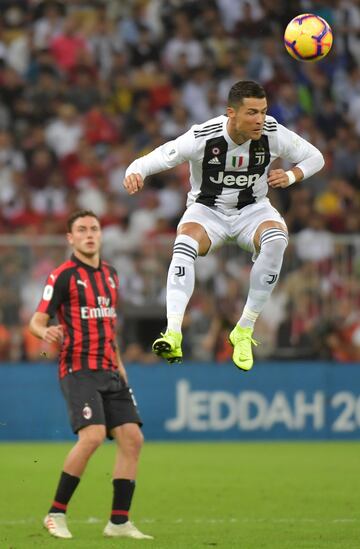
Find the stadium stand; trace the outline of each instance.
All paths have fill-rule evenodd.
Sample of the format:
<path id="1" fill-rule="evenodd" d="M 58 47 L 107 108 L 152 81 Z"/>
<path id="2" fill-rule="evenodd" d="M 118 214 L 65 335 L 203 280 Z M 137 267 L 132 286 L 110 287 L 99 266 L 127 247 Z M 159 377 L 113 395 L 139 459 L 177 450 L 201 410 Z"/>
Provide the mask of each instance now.
<path id="1" fill-rule="evenodd" d="M 176 226 L 184 207 L 189 178 L 186 165 L 149 178 L 145 191 L 129 198 L 121 185 L 125 170 L 132 159 L 187 130 L 191 124 L 222 113 L 228 89 L 238 79 L 251 78 L 263 83 L 269 97 L 269 113 L 313 143 L 325 154 L 326 166 L 319 174 L 295 188 L 270 191 L 271 201 L 283 213 L 292 236 L 280 282 L 257 326 L 256 337 L 264 343 L 255 350 L 259 358 L 327 358 L 343 362 L 360 360 L 360 3 L 340 0 L 331 3 L 307 1 L 177 0 L 18 1 L 2 1 L 0 24 L 0 359 L 10 361 L 38 359 L 38 348 L 24 328 L 37 303 L 45 277 L 68 253 L 62 238 L 66 216 L 75 208 L 91 208 L 100 216 L 104 229 L 104 253 L 119 270 L 122 288 L 122 344 L 124 360 L 146 362 L 158 360 L 149 353 L 151 340 L 165 324 L 164 293 L 167 267 Z M 198 260 L 197 286 L 185 320 L 193 329 L 187 333 L 185 355 L 188 359 L 226 361 L 232 356 L 226 337 L 244 304 L 249 258 L 230 245 L 214 256 Z M 336 37 L 330 55 L 320 63 L 299 63 L 287 56 L 281 36 L 289 19 L 306 10 L 326 17 Z"/>

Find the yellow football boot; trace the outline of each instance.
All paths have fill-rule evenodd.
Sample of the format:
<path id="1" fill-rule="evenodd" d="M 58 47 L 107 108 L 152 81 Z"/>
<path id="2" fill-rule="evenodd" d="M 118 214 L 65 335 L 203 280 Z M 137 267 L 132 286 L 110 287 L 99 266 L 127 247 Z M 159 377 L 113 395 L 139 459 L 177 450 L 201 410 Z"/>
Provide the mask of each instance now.
<path id="1" fill-rule="evenodd" d="M 181 346 L 182 338 L 182 334 L 171 330 L 167 330 L 164 334 L 161 332 L 161 337 L 155 340 L 152 346 L 152 351 L 157 355 L 167 360 L 171 364 L 178 363 L 182 363 L 182 355 L 183 357 Z"/>
<path id="2" fill-rule="evenodd" d="M 257 341 L 252 338 L 253 328 L 244 328 L 237 325 L 232 331 L 229 336 L 229 341 L 234 347 L 232 359 L 235 364 L 238 368 L 248 372 L 252 368 L 253 364 L 252 344 L 257 345 Z"/>

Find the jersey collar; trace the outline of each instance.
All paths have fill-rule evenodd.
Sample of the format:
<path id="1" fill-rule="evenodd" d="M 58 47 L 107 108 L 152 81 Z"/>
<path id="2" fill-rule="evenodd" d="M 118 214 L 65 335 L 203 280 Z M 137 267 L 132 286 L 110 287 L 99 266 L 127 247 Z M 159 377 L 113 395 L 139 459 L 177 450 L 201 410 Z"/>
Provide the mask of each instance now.
<path id="1" fill-rule="evenodd" d="M 74 253 L 71 256 L 71 260 L 79 266 L 91 272 L 93 272 L 98 271 L 102 269 L 102 262 L 100 257 L 99 266 L 96 268 L 91 266 L 83 262 L 78 258 L 76 257 Z"/>

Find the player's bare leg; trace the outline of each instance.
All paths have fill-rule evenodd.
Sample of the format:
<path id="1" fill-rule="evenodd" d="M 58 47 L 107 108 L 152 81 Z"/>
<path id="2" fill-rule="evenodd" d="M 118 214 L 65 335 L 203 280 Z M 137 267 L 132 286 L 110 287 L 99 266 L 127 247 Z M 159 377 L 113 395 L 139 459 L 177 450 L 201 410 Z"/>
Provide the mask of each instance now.
<path id="1" fill-rule="evenodd" d="M 71 538 L 72 536 L 67 526 L 66 519 L 66 514 L 67 506 L 80 481 L 80 478 L 83 473 L 90 458 L 95 451 L 103 442 L 106 434 L 104 425 L 90 425 L 80 430 L 78 434 L 78 441 L 70 451 L 65 460 L 63 472 L 61 474 L 54 500 L 50 508 L 49 512 L 44 519 L 44 526 L 52 536 L 59 538 Z"/>
<path id="2" fill-rule="evenodd" d="M 70 451 L 65 460 L 64 465 L 64 471 L 74 476 L 81 477 L 85 469 L 90 458 L 99 446 L 104 442 L 106 435 L 106 431 L 104 425 L 89 425 L 78 432 L 78 440 L 74 447 Z"/>
<path id="3" fill-rule="evenodd" d="M 113 477 L 113 485 L 114 489 L 112 510 L 111 517 L 104 530 L 104 535 L 110 537 L 128 537 L 136 539 L 153 539 L 152 536 L 146 535 L 139 531 L 129 519 L 129 511 L 134 493 L 138 462 L 143 442 L 143 436 L 138 425 L 134 423 L 128 423 L 113 429 L 111 434 L 115 438 L 117 446 Z"/>

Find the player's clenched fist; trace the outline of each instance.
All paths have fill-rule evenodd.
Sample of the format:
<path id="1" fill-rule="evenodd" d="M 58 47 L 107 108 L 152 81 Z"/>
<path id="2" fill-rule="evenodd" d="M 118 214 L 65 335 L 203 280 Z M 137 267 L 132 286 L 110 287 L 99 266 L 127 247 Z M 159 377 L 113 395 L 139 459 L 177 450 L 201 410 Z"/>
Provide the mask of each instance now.
<path id="1" fill-rule="evenodd" d="M 267 180 L 270 187 L 275 188 L 284 188 L 288 187 L 290 183 L 289 178 L 286 172 L 282 169 L 276 169 L 274 170 L 270 170 L 268 175 L 268 179 Z"/>
<path id="2" fill-rule="evenodd" d="M 144 181 L 141 175 L 133 173 L 125 177 L 123 184 L 125 188 L 129 194 L 133 194 L 137 192 L 142 189 L 144 185 Z"/>

